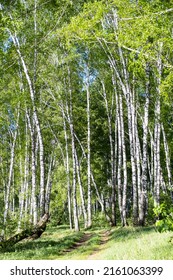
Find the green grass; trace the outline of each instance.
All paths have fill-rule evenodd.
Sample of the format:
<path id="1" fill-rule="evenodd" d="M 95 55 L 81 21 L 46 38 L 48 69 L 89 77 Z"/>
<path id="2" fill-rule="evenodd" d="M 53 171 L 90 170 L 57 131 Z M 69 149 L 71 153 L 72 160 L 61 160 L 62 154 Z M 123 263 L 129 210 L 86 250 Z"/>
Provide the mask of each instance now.
<path id="1" fill-rule="evenodd" d="M 154 227 L 138 228 L 129 227 L 127 228 L 120 228 L 113 231 L 110 237 L 109 243 L 107 244 L 107 248 L 99 253 L 100 254 L 95 255 L 95 259 L 120 260 L 160 260 L 164 260 L 173 259 L 173 243 L 170 241 L 173 233 L 169 232 L 165 233 L 160 233 L 155 231 Z"/>
<path id="2" fill-rule="evenodd" d="M 2 260 L 7 259 L 5 260 L 12 259 L 20 260 L 22 259 L 31 260 L 36 259 L 34 260 L 41 259 L 57 259 L 60 255 L 64 254 L 64 251 L 69 248 L 73 246 L 76 242 L 80 240 L 84 233 L 82 232 L 72 232 L 68 229 L 65 227 L 50 227 L 52 228 L 48 228 L 41 238 L 38 239 L 33 241 L 24 241 L 17 244 L 13 247 L 7 251 L 1 252 L 0 253 L 0 259 Z"/>
<path id="3" fill-rule="evenodd" d="M 62 259 L 69 260 L 67 259 L 82 260 L 90 259 L 111 260 L 131 260 L 146 259 L 157 260 L 157 259 L 164 260 L 173 260 L 173 242 L 169 242 L 173 234 L 172 232 L 164 233 L 160 233 L 156 232 L 154 227 L 136 228 L 131 227 L 125 228 L 112 228 L 109 236 L 109 240 L 104 244 L 101 245 L 101 233 L 107 228 L 96 228 L 86 231 L 82 231 L 78 233 L 70 231 L 66 226 L 56 227 L 51 227 L 49 226 L 41 238 L 33 241 L 24 241 L 17 244 L 9 250 L 4 252 L 0 251 L 0 259 L 3 260 L 19 260 L 24 259 L 29 260 L 46 259 L 50 260 L 57 259 Z M 89 233 L 90 237 L 87 241 L 77 248 L 74 247 L 75 243 L 79 241 L 85 234 Z"/>
<path id="4" fill-rule="evenodd" d="M 90 230 L 89 232 L 91 235 L 90 239 L 83 244 L 83 245 L 78 248 L 76 249 L 78 250 L 73 250 L 65 255 L 63 255 L 58 259 L 67 260 L 84 260 L 88 258 L 93 252 L 98 251 L 101 243 L 101 238 L 100 231 L 102 230 Z"/>

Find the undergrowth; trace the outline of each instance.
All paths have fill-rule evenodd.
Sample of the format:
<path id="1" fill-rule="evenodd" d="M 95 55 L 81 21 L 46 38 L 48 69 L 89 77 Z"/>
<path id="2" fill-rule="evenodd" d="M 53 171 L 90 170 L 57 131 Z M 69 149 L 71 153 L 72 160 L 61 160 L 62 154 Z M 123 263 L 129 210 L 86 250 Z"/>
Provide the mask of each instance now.
<path id="1" fill-rule="evenodd" d="M 173 244 L 172 233 L 170 232 L 159 233 L 154 227 L 146 227 L 142 228 L 138 227 L 117 228 L 112 228 L 108 238 L 105 244 L 102 243 L 102 233 L 111 228 L 107 227 L 99 229 L 96 227 L 86 231 L 76 232 L 71 231 L 65 226 L 60 226 L 56 227 L 48 226 L 47 230 L 44 233 L 39 239 L 32 241 L 28 241 L 26 240 L 17 244 L 7 251 L 0 251 L 0 260 L 32 260 L 45 259 L 49 260 L 62 259 L 69 260 L 67 259 L 82 260 L 90 259 L 111 260 L 128 260 L 149 259 L 153 260 L 160 259 L 164 260 L 167 259 L 173 259 Z M 89 237 L 77 247 L 74 245 L 83 239 L 84 235 Z"/>

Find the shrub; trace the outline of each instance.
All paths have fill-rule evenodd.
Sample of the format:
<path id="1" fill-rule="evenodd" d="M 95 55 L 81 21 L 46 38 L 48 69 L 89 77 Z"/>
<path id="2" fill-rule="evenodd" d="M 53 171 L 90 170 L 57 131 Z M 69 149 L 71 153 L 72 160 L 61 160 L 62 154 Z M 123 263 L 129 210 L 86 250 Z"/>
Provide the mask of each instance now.
<path id="1" fill-rule="evenodd" d="M 156 223 L 156 228 L 157 228 L 159 232 L 172 231 L 173 231 L 173 207 L 168 208 L 168 206 L 164 203 L 163 203 L 159 206 L 154 208 L 153 210 L 156 217 L 157 218 Z"/>

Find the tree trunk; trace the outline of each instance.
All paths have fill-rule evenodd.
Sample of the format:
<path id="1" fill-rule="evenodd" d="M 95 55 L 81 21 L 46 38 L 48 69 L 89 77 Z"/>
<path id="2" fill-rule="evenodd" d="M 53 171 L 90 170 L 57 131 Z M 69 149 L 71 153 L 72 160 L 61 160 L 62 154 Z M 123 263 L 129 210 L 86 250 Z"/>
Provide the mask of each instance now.
<path id="1" fill-rule="evenodd" d="M 88 215 L 87 214 L 88 220 L 88 227 L 91 227 L 92 223 L 92 213 L 91 196 L 91 168 L 90 164 L 91 158 L 90 139 L 90 133 L 91 135 L 90 128 L 90 97 L 89 80 L 89 73 L 88 64 L 87 66 L 86 83 L 87 101 L 87 176 L 88 194 L 88 205 L 87 209 Z"/>
<path id="2" fill-rule="evenodd" d="M 164 147 L 166 159 L 166 166 L 168 178 L 168 188 L 170 191 L 172 186 L 171 166 L 170 161 L 170 154 L 168 144 L 166 137 L 166 136 L 163 124 L 161 124 L 161 127 L 163 138 Z M 173 194 L 171 190 L 171 199 L 172 198 L 173 200 Z"/>
<path id="3" fill-rule="evenodd" d="M 8 181 L 6 191 L 5 202 L 4 219 L 4 226 L 6 225 L 7 217 L 9 208 L 10 200 L 10 194 L 11 186 L 13 175 L 14 160 L 15 154 L 15 148 L 17 136 L 18 130 L 19 114 L 20 116 L 19 107 L 18 109 L 17 118 L 15 131 L 14 132 L 12 143 L 11 149 L 10 164 L 9 170 Z"/>
<path id="4" fill-rule="evenodd" d="M 116 101 L 118 108 L 118 170 L 117 175 L 118 191 L 118 200 L 120 215 L 122 225 L 123 224 L 122 207 L 122 145 L 121 128 L 120 119 L 119 106 L 119 102 L 117 94 L 116 97 Z"/>
<path id="5" fill-rule="evenodd" d="M 80 166 L 77 153 L 76 149 L 75 148 L 75 153 L 76 165 L 78 180 L 79 187 L 80 191 L 81 203 L 81 208 L 83 213 L 84 221 L 84 228 L 87 228 L 88 227 L 87 214 L 85 203 L 84 194 L 81 178 L 80 170 Z"/>
<path id="6" fill-rule="evenodd" d="M 123 183 L 122 200 L 122 226 L 126 226 L 128 225 L 127 221 L 126 212 L 127 194 L 127 166 L 126 153 L 125 138 L 124 125 L 123 108 L 122 99 L 122 95 L 120 92 L 119 97 L 119 104 L 120 122 L 121 135 L 122 151 L 123 169 Z"/>
<path id="7" fill-rule="evenodd" d="M 26 108 L 26 114 L 28 122 L 28 126 L 30 131 L 31 141 L 31 171 L 32 183 L 31 198 L 31 202 L 32 200 L 30 207 L 31 211 L 30 212 L 33 218 L 33 224 L 36 225 L 38 220 L 38 211 L 37 207 L 36 192 L 36 162 L 35 139 L 35 134 L 33 122 L 31 125 L 31 122 L 29 114 Z"/>
<path id="8" fill-rule="evenodd" d="M 70 74 L 70 69 L 68 68 L 69 90 L 70 100 L 70 108 L 66 107 L 67 111 L 68 118 L 70 126 L 71 139 L 72 155 L 73 173 L 73 182 L 72 186 L 73 190 L 73 211 L 74 227 L 75 231 L 79 231 L 80 229 L 79 225 L 78 208 L 77 197 L 77 193 L 76 174 L 76 168 L 75 149 L 75 139 L 74 134 L 73 115 L 73 111 L 72 96 L 71 81 L 70 77 L 71 73 Z"/>
<path id="9" fill-rule="evenodd" d="M 147 208 L 146 210 L 147 189 L 147 166 L 148 168 L 147 159 L 148 161 L 147 155 L 147 151 L 148 143 L 147 145 L 148 131 L 148 124 L 149 104 L 149 67 L 147 64 L 146 71 L 146 80 L 147 78 L 146 85 L 146 96 L 144 110 L 143 129 L 143 146 L 142 165 L 142 170 L 141 189 L 139 201 L 139 225 L 144 226 L 145 224 L 145 219 Z"/>
<path id="10" fill-rule="evenodd" d="M 34 239 L 39 238 L 44 231 L 45 231 L 46 227 L 49 217 L 48 213 L 47 215 L 46 213 L 35 226 L 29 229 L 23 230 L 22 232 L 18 233 L 15 235 L 4 241 L 0 242 L 0 249 L 7 250 L 9 249 L 17 243 L 26 238 L 30 237 Z"/>
<path id="11" fill-rule="evenodd" d="M 161 178 L 160 169 L 160 134 L 161 130 L 160 117 L 160 85 L 161 81 L 162 63 L 161 58 L 162 44 L 160 44 L 159 49 L 157 64 L 157 76 L 158 74 L 157 80 L 157 84 L 156 89 L 157 93 L 155 111 L 155 118 L 154 137 L 154 207 L 159 206 L 160 202 L 160 176 Z"/>
<path id="12" fill-rule="evenodd" d="M 61 112 L 62 110 L 63 122 L 64 132 L 65 144 L 66 158 L 65 162 L 66 172 L 67 186 L 67 190 L 68 208 L 69 221 L 70 229 L 74 228 L 73 227 L 72 216 L 72 211 L 71 194 L 70 176 L 69 155 L 68 144 L 67 128 L 66 125 L 66 119 L 64 109 L 62 103 Z M 68 113 L 68 105 L 66 102 L 66 110 L 68 115 L 69 125 L 70 123 L 70 117 Z"/>
<path id="13" fill-rule="evenodd" d="M 105 86 L 104 82 L 102 80 L 103 96 L 105 103 L 107 116 L 108 124 L 109 136 L 110 152 L 111 160 L 110 158 L 111 164 L 111 182 L 112 196 L 111 201 L 112 219 L 112 225 L 116 226 L 116 211 L 115 195 L 116 191 L 115 190 L 116 186 L 115 173 L 115 163 L 114 150 L 113 145 L 112 128 L 112 114 L 110 110 L 109 109 L 107 97 Z M 116 143 L 115 144 L 116 146 Z"/>
<path id="14" fill-rule="evenodd" d="M 52 170 L 55 164 L 55 158 L 54 154 L 50 156 L 49 168 L 47 178 L 46 188 L 45 203 L 45 212 L 49 214 L 50 203 L 50 199 L 52 186 L 52 181 L 51 177 L 52 173 Z"/>
<path id="15" fill-rule="evenodd" d="M 32 81 L 28 72 L 28 69 L 25 62 L 24 58 L 21 53 L 20 48 L 19 42 L 16 36 L 14 35 L 9 31 L 10 34 L 15 47 L 18 55 L 21 62 L 22 67 L 27 81 L 30 93 L 31 101 L 32 101 L 33 117 L 35 124 L 38 136 L 39 141 L 39 145 L 40 153 L 39 151 L 40 161 L 40 217 L 44 215 L 45 211 L 45 196 L 44 177 L 44 147 L 43 142 L 40 125 L 35 104 L 35 91 Z"/>

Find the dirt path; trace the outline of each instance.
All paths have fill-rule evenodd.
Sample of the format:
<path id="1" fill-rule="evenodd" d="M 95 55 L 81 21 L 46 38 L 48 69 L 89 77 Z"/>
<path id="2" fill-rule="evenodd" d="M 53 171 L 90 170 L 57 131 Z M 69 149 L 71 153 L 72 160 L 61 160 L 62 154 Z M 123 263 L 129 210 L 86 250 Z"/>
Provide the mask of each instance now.
<path id="1" fill-rule="evenodd" d="M 72 251 L 77 249 L 84 245 L 85 245 L 86 242 L 92 237 L 92 233 L 85 233 L 80 240 L 67 249 L 62 252 L 64 253 L 68 253 L 72 252 Z"/>
<path id="2" fill-rule="evenodd" d="M 87 259 L 90 260 L 96 259 L 98 253 L 105 248 L 105 246 L 109 240 L 110 239 L 110 235 L 111 231 L 109 230 L 105 230 L 107 231 L 104 231 L 99 234 L 101 238 L 101 240 L 99 248 L 93 251 L 92 254 L 89 255 Z"/>
<path id="3" fill-rule="evenodd" d="M 105 230 L 98 233 L 98 234 L 100 237 L 100 243 L 99 247 L 92 252 L 87 258 L 89 260 L 95 259 L 98 253 L 105 248 L 106 243 L 109 241 L 110 235 L 111 230 Z M 91 239 L 94 234 L 95 233 L 84 233 L 84 234 L 80 240 L 67 249 L 63 251 L 63 255 L 67 254 L 65 253 L 70 253 L 77 250 L 79 248 L 83 246 Z"/>

